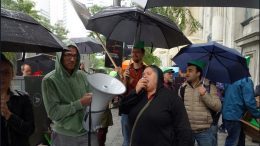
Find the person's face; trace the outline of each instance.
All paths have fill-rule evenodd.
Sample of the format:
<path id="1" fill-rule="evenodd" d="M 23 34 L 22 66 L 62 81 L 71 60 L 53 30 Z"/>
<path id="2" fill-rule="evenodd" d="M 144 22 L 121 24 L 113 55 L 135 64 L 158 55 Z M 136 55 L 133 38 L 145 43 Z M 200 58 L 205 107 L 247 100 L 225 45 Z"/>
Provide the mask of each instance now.
<path id="1" fill-rule="evenodd" d="M 200 72 L 198 72 L 195 66 L 189 66 L 187 67 L 186 76 L 186 80 L 189 82 L 193 82 L 199 79 L 200 75 Z"/>
<path id="2" fill-rule="evenodd" d="M 168 73 L 164 73 L 164 82 L 167 83 L 174 81 L 173 80 L 173 76 L 172 72 L 166 72 Z"/>
<path id="3" fill-rule="evenodd" d="M 147 80 L 148 82 L 146 88 L 147 92 L 151 91 L 156 90 L 157 86 L 157 83 L 158 79 L 157 75 L 152 68 L 149 67 L 145 69 L 143 73 L 143 78 Z"/>
<path id="4" fill-rule="evenodd" d="M 142 61 L 144 54 L 141 49 L 137 49 L 133 48 L 131 53 L 132 59 L 135 63 L 140 63 Z"/>
<path id="5" fill-rule="evenodd" d="M 62 59 L 62 64 L 65 69 L 70 73 L 72 73 L 75 68 L 77 61 L 77 49 L 73 47 L 69 47 L 69 51 L 64 52 Z"/>
<path id="6" fill-rule="evenodd" d="M 80 69 L 83 70 L 85 69 L 84 64 L 82 62 L 80 65 Z"/>
<path id="7" fill-rule="evenodd" d="M 8 89 L 11 85 L 11 81 L 13 77 L 13 74 L 12 67 L 6 63 L 2 63 L 4 62 L 0 63 L 0 78 L 1 82 L 0 80 L 1 85 L 0 83 L 1 92 L 3 91 L 7 91 Z"/>
<path id="8" fill-rule="evenodd" d="M 31 67 L 28 65 L 24 65 L 23 72 L 23 76 L 30 76 L 32 73 Z"/>

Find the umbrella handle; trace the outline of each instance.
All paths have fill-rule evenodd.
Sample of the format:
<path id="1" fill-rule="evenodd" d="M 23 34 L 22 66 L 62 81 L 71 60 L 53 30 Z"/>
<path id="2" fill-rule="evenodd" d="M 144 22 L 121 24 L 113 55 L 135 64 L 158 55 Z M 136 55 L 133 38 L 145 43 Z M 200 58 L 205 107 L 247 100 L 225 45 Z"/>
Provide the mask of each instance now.
<path id="1" fill-rule="evenodd" d="M 110 55 L 104 44 L 99 35 L 99 33 L 98 35 L 95 31 L 94 33 L 98 38 L 101 43 L 102 47 L 108 56 L 110 60 L 114 66 L 116 69 L 117 67 L 117 65 L 116 64 Z"/>
<path id="2" fill-rule="evenodd" d="M 205 83 L 204 85 L 205 82 L 205 79 L 209 69 L 210 60 L 207 65 L 206 71 L 204 75 L 203 81 L 202 82 L 204 87 Z"/>

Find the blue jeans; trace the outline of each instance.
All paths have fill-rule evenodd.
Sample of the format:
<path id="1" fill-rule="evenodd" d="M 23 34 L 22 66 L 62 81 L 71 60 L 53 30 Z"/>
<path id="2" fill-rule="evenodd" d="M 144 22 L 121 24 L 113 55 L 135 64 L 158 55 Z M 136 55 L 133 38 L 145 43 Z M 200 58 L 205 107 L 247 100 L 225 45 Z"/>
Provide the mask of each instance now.
<path id="1" fill-rule="evenodd" d="M 218 125 L 212 125 L 211 128 L 214 138 L 213 141 L 213 146 L 218 146 Z"/>
<path id="2" fill-rule="evenodd" d="M 216 127 L 215 126 L 211 126 L 210 128 L 205 131 L 197 133 L 193 133 L 194 142 L 195 144 L 195 140 L 196 140 L 199 146 L 216 146 L 216 141 L 217 141 L 216 137 L 215 132 Z"/>
<path id="3" fill-rule="evenodd" d="M 124 114 L 121 114 L 121 124 L 122 128 L 123 140 L 123 145 L 121 146 L 129 146 L 130 138 L 130 128 L 128 119 L 128 115 Z"/>
<path id="4" fill-rule="evenodd" d="M 228 135 L 226 138 L 225 145 L 226 146 L 245 146 L 245 135 L 243 131 L 241 126 L 241 122 L 239 121 L 235 121 L 225 120 L 224 118 L 225 127 L 227 131 Z"/>

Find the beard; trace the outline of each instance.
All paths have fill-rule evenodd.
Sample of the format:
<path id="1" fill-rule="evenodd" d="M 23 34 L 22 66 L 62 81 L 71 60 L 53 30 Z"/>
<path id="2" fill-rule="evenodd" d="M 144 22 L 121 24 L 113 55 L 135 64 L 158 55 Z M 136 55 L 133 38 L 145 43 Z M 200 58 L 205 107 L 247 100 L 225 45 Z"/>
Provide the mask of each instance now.
<path id="1" fill-rule="evenodd" d="M 141 61 L 141 59 L 133 59 L 133 62 L 138 63 L 142 62 Z"/>

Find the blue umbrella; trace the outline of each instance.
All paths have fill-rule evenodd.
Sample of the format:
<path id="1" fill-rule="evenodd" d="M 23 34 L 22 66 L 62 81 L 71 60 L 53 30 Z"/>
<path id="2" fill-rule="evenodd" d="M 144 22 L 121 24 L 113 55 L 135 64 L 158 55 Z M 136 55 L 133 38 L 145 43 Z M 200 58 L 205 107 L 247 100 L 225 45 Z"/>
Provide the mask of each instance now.
<path id="1" fill-rule="evenodd" d="M 232 83 L 244 77 L 249 77 L 250 75 L 249 70 L 246 63 L 246 59 L 237 51 L 234 49 L 232 49 L 222 45 L 215 42 L 208 42 L 210 43 L 200 44 L 193 44 L 181 49 L 172 60 L 183 70 L 185 70 L 189 61 L 195 60 L 199 60 L 203 61 L 207 63 L 207 65 L 204 69 L 204 76 L 212 81 L 224 83 Z"/>

